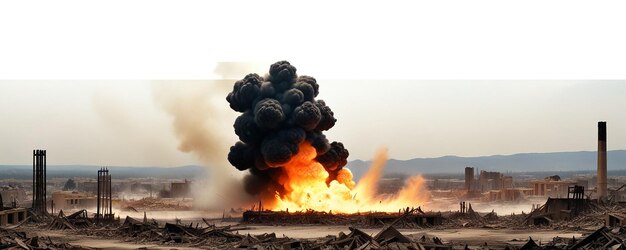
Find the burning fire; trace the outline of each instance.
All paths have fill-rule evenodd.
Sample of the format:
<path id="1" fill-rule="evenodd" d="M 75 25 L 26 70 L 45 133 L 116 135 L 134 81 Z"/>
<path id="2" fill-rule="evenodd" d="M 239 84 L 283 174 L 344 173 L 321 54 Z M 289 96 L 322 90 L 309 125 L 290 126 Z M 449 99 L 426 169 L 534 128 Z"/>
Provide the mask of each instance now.
<path id="1" fill-rule="evenodd" d="M 353 213 L 361 211 L 397 211 L 403 208 L 421 205 L 430 198 L 428 192 L 423 186 L 424 180 L 418 176 L 410 178 L 399 192 L 390 196 L 382 196 L 377 193 L 377 188 L 387 156 L 385 151 L 380 152 L 369 170 L 359 183 L 354 183 L 351 171 L 345 168 L 349 152 L 340 141 L 330 142 L 323 133 L 333 127 L 337 121 L 334 113 L 324 100 L 314 99 L 319 95 L 320 86 L 314 77 L 296 74 L 296 68 L 287 61 L 279 61 L 270 66 L 269 73 L 263 77 L 253 73 L 234 83 L 232 92 L 227 95 L 226 100 L 231 108 L 241 114 L 234 122 L 233 127 L 239 139 L 230 149 L 228 160 L 236 169 L 249 172 L 243 180 L 244 188 L 250 195 L 258 195 L 264 202 L 266 209 L 298 211 L 306 210 L 329 211 L 344 213 Z"/>
<path id="2" fill-rule="evenodd" d="M 351 171 L 346 168 L 340 170 L 336 179 L 327 184 L 328 173 L 320 163 L 315 160 L 317 155 L 315 148 L 305 141 L 299 145 L 299 152 L 287 163 L 283 165 L 281 174 L 278 178 L 278 183 L 284 187 L 285 191 L 283 195 L 276 193 L 273 200 L 265 200 L 266 207 L 275 210 L 301 211 L 310 209 L 318 211 L 329 211 L 343 213 L 352 213 L 368 211 L 380 211 L 393 212 L 406 207 L 417 207 L 430 199 L 430 193 L 424 186 L 424 179 L 420 176 L 414 176 L 408 179 L 403 188 L 397 193 L 391 196 L 385 197 L 377 194 L 377 185 L 385 165 L 387 157 L 387 152 L 383 150 L 378 153 L 372 165 L 368 171 L 358 183 L 354 182 Z"/>

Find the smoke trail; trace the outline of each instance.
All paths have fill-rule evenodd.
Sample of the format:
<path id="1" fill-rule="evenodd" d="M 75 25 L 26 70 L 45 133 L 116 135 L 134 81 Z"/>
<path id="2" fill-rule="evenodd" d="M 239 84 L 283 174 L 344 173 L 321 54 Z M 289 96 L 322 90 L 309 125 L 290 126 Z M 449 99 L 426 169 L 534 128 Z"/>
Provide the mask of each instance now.
<path id="1" fill-rule="evenodd" d="M 383 148 L 378 151 L 375 156 L 369 169 L 359 181 L 354 189 L 358 199 L 365 201 L 369 201 L 375 198 L 377 194 L 378 183 L 383 173 L 387 159 L 388 159 L 388 153 L 387 149 Z"/>
<path id="2" fill-rule="evenodd" d="M 221 113 L 211 102 L 216 96 L 226 91 L 224 83 L 218 81 L 208 82 L 170 82 L 162 81 L 153 83 L 153 96 L 156 103 L 168 114 L 172 117 L 172 125 L 174 134 L 179 141 L 178 150 L 196 155 L 208 169 L 208 183 L 197 179 L 193 185 L 194 203 L 212 207 L 225 201 L 219 196 L 229 196 L 223 192 L 236 187 L 237 180 L 227 163 L 223 160 L 227 153 L 224 149 L 227 145 L 223 143 L 228 140 L 219 133 L 221 124 L 228 120 L 228 116 Z"/>
<path id="3" fill-rule="evenodd" d="M 156 102 L 160 104 L 163 110 L 173 117 L 173 128 L 176 136 L 180 141 L 178 149 L 183 152 L 196 154 L 203 162 L 219 162 L 223 145 L 219 131 L 213 127 L 224 121 L 224 117 L 219 112 L 216 108 L 210 105 L 210 99 L 214 96 L 224 91 L 224 85 L 218 82 L 206 83 L 188 83 L 161 82 L 153 84 L 153 93 Z"/>
<path id="4" fill-rule="evenodd" d="M 242 171 L 249 170 L 250 175 L 245 177 L 245 189 L 251 194 L 263 193 L 273 195 L 277 192 L 283 195 L 285 190 L 278 180 L 282 173 L 281 166 L 291 160 L 300 150 L 299 145 L 306 141 L 315 148 L 317 156 L 316 160 L 321 163 L 329 175 L 327 182 L 335 180 L 347 162 L 348 152 L 340 142 L 329 143 L 322 131 L 330 130 L 336 123 L 334 114 L 324 101 L 314 99 L 319 93 L 319 86 L 315 78 L 308 76 L 297 76 L 295 67 L 286 61 L 280 61 L 270 66 L 269 73 L 264 77 L 254 74 L 249 74 L 235 83 L 232 90 L 226 98 L 232 109 L 242 113 L 235 121 L 234 125 L 235 133 L 241 140 L 229 149 L 228 160 L 233 166 Z"/>
<path id="5" fill-rule="evenodd" d="M 230 206 L 239 206 L 246 202 L 249 197 L 243 190 L 241 186 L 241 174 L 229 166 L 227 159 L 229 143 L 232 139 L 230 135 L 221 132 L 230 129 L 233 115 L 221 104 L 230 87 L 231 80 L 215 80 L 211 81 L 185 81 L 184 83 L 171 81 L 160 81 L 153 84 L 153 93 L 154 101 L 167 113 L 173 118 L 172 124 L 174 132 L 179 141 L 178 149 L 183 152 L 195 154 L 209 170 L 209 176 L 208 181 L 197 180 L 193 185 L 194 200 L 196 205 L 205 206 L 212 208 L 226 208 Z M 214 72 L 223 79 L 228 78 L 254 68 L 251 64 L 231 63 L 218 63 Z"/>

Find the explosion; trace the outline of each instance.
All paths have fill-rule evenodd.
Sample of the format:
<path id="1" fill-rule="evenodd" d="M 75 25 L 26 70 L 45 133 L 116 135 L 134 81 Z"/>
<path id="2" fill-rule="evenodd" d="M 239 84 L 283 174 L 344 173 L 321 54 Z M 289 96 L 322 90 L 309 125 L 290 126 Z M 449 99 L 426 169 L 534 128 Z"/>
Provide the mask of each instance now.
<path id="1" fill-rule="evenodd" d="M 310 209 L 321 211 L 332 211 L 344 213 L 352 213 L 362 211 L 397 211 L 402 208 L 420 205 L 429 199 L 428 192 L 423 188 L 424 180 L 419 176 L 410 178 L 398 193 L 387 197 L 380 196 L 375 192 L 386 160 L 386 152 L 380 152 L 364 177 L 356 184 L 349 169 L 343 167 L 347 164 L 348 151 L 341 142 L 330 142 L 322 132 L 330 129 L 337 123 L 333 113 L 323 100 L 315 100 L 319 92 L 319 86 L 315 78 L 308 76 L 297 76 L 295 67 L 285 60 L 271 65 L 268 75 L 262 77 L 257 74 L 249 74 L 235 83 L 232 91 L 226 98 L 232 109 L 242 113 L 235 121 L 234 129 L 240 140 L 231 148 L 227 158 L 233 166 L 242 171 L 248 170 L 249 174 L 244 179 L 244 187 L 248 193 L 259 196 L 267 209 L 299 211 Z"/>

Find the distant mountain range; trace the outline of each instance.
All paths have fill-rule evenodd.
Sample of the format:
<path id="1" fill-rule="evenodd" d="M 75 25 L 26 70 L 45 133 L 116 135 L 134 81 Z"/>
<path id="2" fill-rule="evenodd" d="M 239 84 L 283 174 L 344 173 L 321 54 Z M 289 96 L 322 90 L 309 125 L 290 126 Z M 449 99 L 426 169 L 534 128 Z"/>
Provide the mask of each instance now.
<path id="1" fill-rule="evenodd" d="M 447 156 L 435 158 L 419 158 L 408 160 L 399 160 L 391 159 L 386 163 L 385 174 L 398 174 L 407 175 L 424 174 L 428 175 L 437 174 L 445 174 L 462 175 L 465 167 L 470 166 L 478 170 L 485 170 L 518 173 L 539 172 L 571 172 L 592 171 L 596 169 L 596 151 L 582 151 L 580 152 L 531 153 L 472 157 Z M 201 166 L 161 167 L 147 167 L 116 166 L 108 168 L 116 178 L 142 178 L 142 177 L 191 179 L 206 174 L 206 168 Z M 79 165 L 49 165 L 47 169 L 47 177 L 52 178 L 87 177 L 97 175 L 97 170 L 101 166 Z M 32 179 L 32 165 L 0 165 L 0 179 L 14 178 L 19 179 Z M 608 153 L 608 171 L 626 171 L 626 150 L 615 150 Z M 349 162 L 347 166 L 353 173 L 355 179 L 359 179 L 367 170 L 372 161 L 353 160 Z"/>
<path id="2" fill-rule="evenodd" d="M 502 155 L 471 157 L 446 156 L 435 158 L 418 158 L 407 160 L 397 160 L 391 159 L 386 162 L 385 174 L 404 174 L 408 175 L 423 174 L 458 174 L 462 175 L 465 167 L 473 167 L 479 170 L 483 170 L 507 172 L 577 172 L 591 170 L 595 170 L 597 166 L 597 151 L 582 151 L 576 152 L 534 153 L 523 153 L 511 155 Z M 620 170 L 626 170 L 626 150 L 607 151 L 607 165 L 609 171 Z M 366 161 L 356 160 L 349 162 L 348 166 L 353 173 L 355 179 L 359 179 L 367 170 L 372 161 Z"/>

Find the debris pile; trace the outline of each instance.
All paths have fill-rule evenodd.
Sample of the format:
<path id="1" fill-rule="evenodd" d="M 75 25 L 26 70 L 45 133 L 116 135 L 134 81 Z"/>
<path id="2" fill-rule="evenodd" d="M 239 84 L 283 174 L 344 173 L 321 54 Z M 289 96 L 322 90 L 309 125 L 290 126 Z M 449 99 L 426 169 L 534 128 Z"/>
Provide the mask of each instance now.
<path id="1" fill-rule="evenodd" d="M 85 234 L 103 237 L 122 239 L 128 242 L 145 243 L 150 242 L 165 245 L 171 245 L 195 247 L 214 249 L 233 249 L 238 248 L 261 249 L 385 249 L 451 249 L 450 244 L 445 244 L 438 238 L 428 239 L 424 237 L 418 240 L 411 239 L 403 235 L 392 225 L 385 226 L 380 232 L 373 236 L 353 227 L 349 227 L 350 233 L 346 235 L 342 232 L 335 236 L 330 235 L 322 238 L 314 239 L 295 239 L 284 236 L 278 238 L 275 233 L 266 233 L 257 235 L 247 234 L 239 234 L 239 230 L 249 229 L 249 227 L 240 225 L 224 226 L 211 225 L 205 221 L 207 225 L 193 224 L 186 225 L 166 223 L 161 227 L 156 221 L 140 220 L 128 217 L 118 229 L 103 229 L 86 231 Z"/>
<path id="2" fill-rule="evenodd" d="M 464 242 L 444 242 L 439 238 L 430 236 L 404 235 L 397 228 L 424 228 L 447 229 L 459 227 L 486 228 L 569 230 L 590 233 L 580 238 L 566 238 L 556 237 L 549 241 L 536 241 L 529 237 L 527 241 L 515 239 L 509 242 L 487 241 L 480 245 L 483 249 L 626 249 L 626 206 L 619 204 L 590 202 L 579 199 L 549 199 L 547 203 L 528 214 L 498 216 L 494 210 L 487 214 L 475 212 L 470 204 L 466 207 L 463 202 L 458 212 L 425 212 L 419 207 L 402 209 L 395 213 L 386 213 L 374 212 L 350 214 L 337 214 L 310 210 L 297 212 L 258 210 L 251 210 L 244 212 L 243 223 L 280 224 L 327 224 L 348 226 L 350 233 L 343 233 L 312 239 L 296 239 L 285 236 L 279 237 L 274 233 L 255 234 L 240 234 L 240 231 L 251 229 L 249 224 L 241 224 L 226 226 L 218 226 L 205 219 L 187 224 L 182 224 L 180 220 L 172 223 L 160 223 L 153 219 L 147 219 L 145 211 L 143 220 L 130 217 L 126 217 L 123 223 L 118 222 L 104 225 L 93 222 L 85 209 L 66 216 L 61 210 L 57 216 L 47 216 L 38 218 L 49 222 L 44 224 L 36 217 L 31 217 L 31 222 L 38 222 L 38 228 L 52 230 L 66 230 L 84 235 L 117 240 L 139 244 L 147 243 L 175 247 L 192 247 L 212 249 L 322 249 L 457 249 L 467 243 L 477 244 L 471 240 Z M 67 244 L 55 243 L 48 237 L 33 237 L 27 238 L 25 233 L 13 231 L 22 224 L 18 224 L 0 230 L 0 248 L 33 249 L 80 248 Z M 370 234 L 360 230 L 366 228 L 382 228 L 378 233 Z M 545 225 L 535 222 L 548 221 Z"/>
<path id="3" fill-rule="evenodd" d="M 349 228 L 351 232 L 348 236 L 341 232 L 336 238 L 328 237 L 325 241 L 319 242 L 311 249 L 414 249 L 418 250 L 425 249 L 452 249 L 451 245 L 444 244 L 440 239 L 435 237 L 431 240 L 423 237 L 418 241 L 413 240 L 401 234 L 396 228 L 390 225 L 384 227 L 381 231 L 374 236 L 371 236 L 361 230 L 351 227 Z"/>
<path id="4" fill-rule="evenodd" d="M 377 212 L 373 212 L 349 214 L 336 214 L 331 211 L 327 212 L 321 211 L 310 210 L 294 212 L 282 211 L 273 211 L 267 210 L 263 211 L 255 210 L 244 211 L 242 220 L 244 223 L 257 224 L 284 225 L 303 225 L 310 224 L 333 225 L 347 225 L 363 227 L 378 227 L 387 225 L 391 223 L 400 228 L 427 228 L 442 225 L 445 219 L 440 212 L 423 212 L 420 207 L 412 208 L 407 208 L 395 213 Z"/>
<path id="5" fill-rule="evenodd" d="M 186 225 L 166 223 L 161 227 L 156 220 L 149 220 L 144 216 L 143 221 L 129 217 L 128 216 L 118 228 L 102 228 L 85 232 L 88 235 L 111 238 L 121 239 L 128 242 L 134 242 L 138 243 L 151 242 L 168 245 L 175 244 L 181 244 L 194 247 L 199 247 L 204 246 L 220 248 L 231 248 L 243 240 L 245 236 L 231 232 L 245 228 L 233 226 L 217 227 L 213 225 L 206 227 L 201 227 L 199 223 Z"/>
<path id="6" fill-rule="evenodd" d="M 153 220 L 152 223 L 148 223 L 147 219 L 145 217 L 143 222 L 133 218 L 127 216 L 123 224 L 117 230 L 132 237 L 149 237 L 162 236 L 161 232 L 157 232 L 158 227 L 158 223 Z M 138 235 L 139 233 L 144 235 Z"/>
<path id="7" fill-rule="evenodd" d="M 571 221 L 580 216 L 584 216 L 589 213 L 589 209 L 594 206 L 599 207 L 596 203 L 591 201 L 588 199 L 556 198 L 548 198 L 545 204 L 530 212 L 526 219 L 526 224 L 537 226 L 549 226 L 557 222 L 566 221 Z"/>
<path id="8" fill-rule="evenodd" d="M 427 228 L 442 225 L 446 218 L 443 217 L 441 212 L 426 212 L 422 211 L 421 207 L 413 208 L 408 207 L 403 211 L 401 210 L 397 213 L 371 213 L 367 215 L 367 222 L 366 226 L 379 226 L 392 225 L 403 228 Z"/>
<path id="9" fill-rule="evenodd" d="M 626 249 L 626 227 L 617 227 L 609 228 L 603 226 L 582 238 L 578 239 L 574 237 L 570 238 L 554 237 L 552 241 L 542 244 L 537 242 L 531 238 L 522 246 L 518 248 L 516 248 L 509 246 L 505 249 L 580 249 L 584 250 L 599 249 Z"/>
<path id="10" fill-rule="evenodd" d="M 89 218 L 87 211 L 84 209 L 71 214 L 69 216 L 65 216 L 62 209 L 57 216 L 52 218 L 52 221 L 48 225 L 48 230 L 64 230 L 68 229 L 75 230 L 81 228 L 85 228 L 89 227 L 93 225 L 92 219 Z"/>
<path id="11" fill-rule="evenodd" d="M 493 209 L 492 211 L 484 216 L 482 217 L 487 221 L 498 221 L 499 218 L 497 214 Z"/>
<path id="12" fill-rule="evenodd" d="M 59 249 L 90 249 L 88 248 L 84 248 L 79 246 L 75 246 L 67 243 L 56 243 L 52 241 L 50 237 L 40 237 L 36 236 L 32 237 L 27 237 L 26 233 L 17 231 L 7 230 L 0 229 L 0 249 L 24 249 L 28 250 L 33 249 L 52 249 L 50 250 Z"/>
<path id="13" fill-rule="evenodd" d="M 478 227 L 482 226 L 486 224 L 487 218 L 483 218 L 478 212 L 474 211 L 470 203 L 468 208 L 465 207 L 465 203 L 463 202 L 460 210 L 449 215 L 448 217 L 449 221 L 448 225 L 460 225 L 463 227 Z"/>
<path id="14" fill-rule="evenodd" d="M 612 229 L 605 227 L 600 228 L 583 239 L 577 242 L 573 238 L 574 244 L 567 249 L 626 249 L 626 228 L 621 227 L 617 227 Z"/>
<path id="15" fill-rule="evenodd" d="M 619 227 L 609 228 L 604 226 L 591 233 L 581 239 L 572 238 L 568 239 L 560 237 L 555 237 L 552 241 L 540 246 L 535 243 L 531 243 L 532 239 L 525 245 L 536 245 L 532 248 L 524 248 L 527 249 L 601 249 L 626 249 L 626 227 Z"/>
<path id="16" fill-rule="evenodd" d="M 256 211 L 248 210 L 243 213 L 243 223 L 266 224 L 278 224 L 282 225 L 293 224 L 312 224 L 335 225 L 362 224 L 364 218 L 360 216 L 345 214 L 334 214 L 331 212 L 309 210 L 294 212 L 280 211 Z"/>
<path id="17" fill-rule="evenodd" d="M 545 227 L 556 230 L 586 230 L 591 231 L 603 226 L 613 227 L 626 225 L 626 206 L 622 204 L 587 202 L 586 207 L 582 210 L 577 212 L 576 216 L 570 216 L 574 211 L 566 209 L 548 212 L 546 207 L 548 203 L 531 212 L 526 218 L 526 223 L 531 227 Z M 567 215 L 565 218 L 558 218 L 558 214 Z"/>

